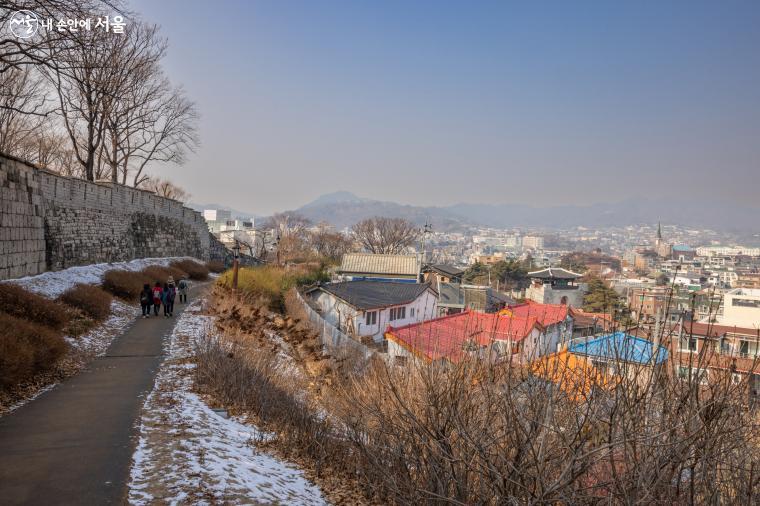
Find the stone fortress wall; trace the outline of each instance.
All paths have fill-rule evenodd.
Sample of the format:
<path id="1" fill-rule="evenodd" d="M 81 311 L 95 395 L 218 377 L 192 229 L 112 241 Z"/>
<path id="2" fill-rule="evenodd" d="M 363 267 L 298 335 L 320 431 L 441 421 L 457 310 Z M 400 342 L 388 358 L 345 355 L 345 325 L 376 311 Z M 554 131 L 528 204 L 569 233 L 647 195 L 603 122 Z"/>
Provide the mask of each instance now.
<path id="1" fill-rule="evenodd" d="M 148 257 L 191 256 L 203 260 L 210 260 L 210 234 L 202 214 L 186 207 L 181 202 L 158 196 L 151 192 L 108 182 L 92 182 L 66 177 L 0 154 L 0 280 L 16 278 L 78 265 L 129 260 Z"/>

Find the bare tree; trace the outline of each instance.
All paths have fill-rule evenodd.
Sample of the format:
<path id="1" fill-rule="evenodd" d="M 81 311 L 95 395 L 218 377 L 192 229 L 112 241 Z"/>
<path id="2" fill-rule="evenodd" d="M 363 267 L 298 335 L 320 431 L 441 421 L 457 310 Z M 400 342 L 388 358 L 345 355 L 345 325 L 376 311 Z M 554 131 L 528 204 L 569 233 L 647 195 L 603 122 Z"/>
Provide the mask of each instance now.
<path id="1" fill-rule="evenodd" d="M 402 218 L 372 217 L 355 224 L 352 228 L 353 235 L 367 252 L 382 254 L 400 254 L 413 244 L 420 236 L 420 230 L 412 223 Z"/>
<path id="2" fill-rule="evenodd" d="M 342 234 L 333 230 L 327 223 L 321 221 L 317 226 L 308 236 L 308 240 L 311 246 L 318 255 L 333 260 L 341 259 L 339 258 L 351 249 L 352 242 L 349 238 Z"/>
<path id="3" fill-rule="evenodd" d="M 134 161 L 133 185 L 137 187 L 145 180 L 144 169 L 152 162 L 184 163 L 187 152 L 192 152 L 199 144 L 197 125 L 199 116 L 196 106 L 185 94 L 184 90 L 179 87 L 172 88 L 165 78 L 157 88 L 154 99 L 145 101 L 137 114 L 138 121 L 135 127 L 128 131 L 125 142 L 122 142 L 124 157 L 122 165 L 125 173 L 131 167 L 130 163 Z"/>
<path id="4" fill-rule="evenodd" d="M 106 138 L 101 148 L 102 156 L 109 169 L 112 181 L 125 183 L 130 163 L 130 158 L 139 147 L 134 146 L 134 136 L 143 130 L 147 122 L 155 119 L 155 102 L 165 91 L 165 79 L 160 68 L 160 61 L 164 54 L 167 45 L 165 40 L 158 36 L 158 26 L 137 22 L 125 36 L 125 42 L 119 45 L 120 76 L 115 76 L 119 89 L 114 89 L 105 123 Z"/>
<path id="5" fill-rule="evenodd" d="M 126 38 L 95 31 L 80 31 L 76 36 L 72 45 L 57 53 L 45 73 L 55 88 L 59 101 L 59 112 L 76 158 L 83 167 L 86 179 L 91 181 L 95 178 L 99 152 L 103 143 L 106 121 L 114 104 L 114 100 L 127 77 L 121 72 L 119 58 L 123 51 L 123 45 Z"/>
<path id="6" fill-rule="evenodd" d="M 185 202 L 190 199 L 190 194 L 180 187 L 166 179 L 154 178 L 148 178 L 144 185 L 145 189 L 152 191 L 158 195 L 183 202 Z"/>
<path id="7" fill-rule="evenodd" d="M 0 152 L 15 156 L 23 157 L 25 146 L 41 127 L 45 119 L 45 109 L 46 101 L 41 80 L 30 66 L 12 68 L 0 75 Z"/>

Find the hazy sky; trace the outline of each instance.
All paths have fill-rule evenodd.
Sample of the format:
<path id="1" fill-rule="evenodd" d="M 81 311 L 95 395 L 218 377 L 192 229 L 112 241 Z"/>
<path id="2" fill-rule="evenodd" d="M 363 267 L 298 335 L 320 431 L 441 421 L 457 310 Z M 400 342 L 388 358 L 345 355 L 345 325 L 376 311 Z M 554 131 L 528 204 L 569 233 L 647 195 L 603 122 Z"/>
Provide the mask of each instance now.
<path id="1" fill-rule="evenodd" d="M 261 214 L 296 207 L 324 193 L 345 189 L 365 197 L 424 205 L 445 205 L 459 202 L 577 204 L 673 194 L 722 200 L 734 199 L 759 207 L 760 168 L 760 1 L 574 2 L 336 2 L 139 0 L 131 3 L 147 20 L 160 24 L 171 45 L 166 67 L 173 80 L 184 85 L 201 110 L 202 149 L 183 167 L 168 169 L 167 174 L 192 193 L 195 202 L 217 202 Z"/>

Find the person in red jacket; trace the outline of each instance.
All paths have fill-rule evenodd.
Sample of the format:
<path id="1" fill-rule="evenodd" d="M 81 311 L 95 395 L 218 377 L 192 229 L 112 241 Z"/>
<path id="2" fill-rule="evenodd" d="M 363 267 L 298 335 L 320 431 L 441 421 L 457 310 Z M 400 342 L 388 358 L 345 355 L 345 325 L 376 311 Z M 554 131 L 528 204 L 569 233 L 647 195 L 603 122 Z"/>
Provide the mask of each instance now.
<path id="1" fill-rule="evenodd" d="M 153 296 L 153 300 L 154 316 L 158 316 L 160 306 L 161 306 L 163 290 L 160 282 L 157 281 L 154 287 L 152 292 Z"/>

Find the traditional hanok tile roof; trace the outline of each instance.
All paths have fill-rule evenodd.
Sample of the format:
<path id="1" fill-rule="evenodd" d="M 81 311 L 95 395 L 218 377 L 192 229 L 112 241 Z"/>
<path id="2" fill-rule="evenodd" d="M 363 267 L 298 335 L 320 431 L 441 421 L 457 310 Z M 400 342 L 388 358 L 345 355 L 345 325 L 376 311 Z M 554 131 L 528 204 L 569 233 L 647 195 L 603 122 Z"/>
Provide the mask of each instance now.
<path id="1" fill-rule="evenodd" d="M 424 359 L 430 361 L 445 359 L 456 363 L 467 355 L 467 349 L 474 347 L 486 347 L 495 341 L 521 341 L 531 333 L 534 328 L 543 329 L 535 318 L 527 318 L 503 316 L 496 314 L 470 311 L 460 313 L 397 328 L 389 327 L 386 332 L 385 337 Z"/>
<path id="2" fill-rule="evenodd" d="M 460 278 L 464 274 L 465 270 L 446 264 L 428 264 L 423 268 L 423 272 L 436 272 L 449 277 L 456 278 Z"/>
<path id="3" fill-rule="evenodd" d="M 416 278 L 419 274 L 419 262 L 416 255 L 401 255 L 381 254 L 359 253 L 348 253 L 343 255 L 340 272 L 345 273 L 352 273 L 378 276 L 383 275 L 410 276 Z"/>
<path id="4" fill-rule="evenodd" d="M 570 344 L 568 348 L 569 352 L 590 357 L 597 357 L 602 359 L 635 363 L 642 365 L 652 364 L 653 358 L 657 364 L 665 362 L 668 356 L 668 352 L 666 348 L 660 345 L 656 345 L 647 339 L 632 336 L 623 332 L 615 332 L 615 333 L 587 340 L 580 340 Z"/>
<path id="5" fill-rule="evenodd" d="M 576 279 L 582 277 L 582 274 L 575 273 L 571 271 L 567 270 L 563 268 L 554 268 L 550 267 L 545 269 L 537 271 L 529 272 L 528 274 L 528 278 L 548 279 Z"/>
<path id="6" fill-rule="evenodd" d="M 531 371 L 538 376 L 548 380 L 558 385 L 560 389 L 576 400 L 587 400 L 595 387 L 608 388 L 611 384 L 611 379 L 586 361 L 578 359 L 574 354 L 565 350 L 539 358 L 531 363 Z"/>
<path id="7" fill-rule="evenodd" d="M 547 326 L 559 323 L 563 321 L 567 318 L 569 309 L 567 305 L 551 304 L 543 304 L 528 300 L 526 303 L 510 306 L 504 311 L 510 311 L 514 316 L 525 317 L 535 317 L 542 326 Z"/>
<path id="8" fill-rule="evenodd" d="M 348 304 L 360 310 L 369 310 L 401 305 L 411 303 L 427 290 L 436 293 L 429 283 L 406 283 L 387 281 L 356 280 L 343 282 L 331 283 L 319 286 L 320 290 L 327 292 L 344 301 Z"/>

